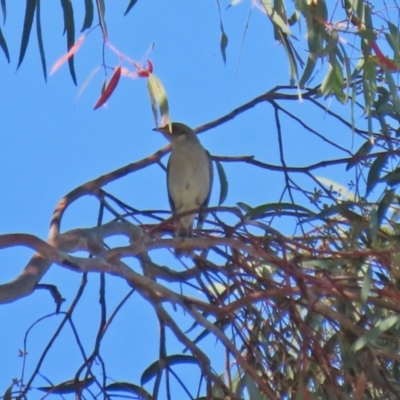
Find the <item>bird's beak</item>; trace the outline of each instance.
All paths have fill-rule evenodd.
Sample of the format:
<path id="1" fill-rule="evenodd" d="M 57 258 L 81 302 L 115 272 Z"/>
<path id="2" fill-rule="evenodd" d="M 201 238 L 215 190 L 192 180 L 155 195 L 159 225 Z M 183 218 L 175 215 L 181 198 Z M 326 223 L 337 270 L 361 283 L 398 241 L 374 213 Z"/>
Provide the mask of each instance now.
<path id="1" fill-rule="evenodd" d="M 165 134 L 172 134 L 172 129 L 171 124 L 167 124 L 167 125 L 161 127 L 157 127 L 152 130 L 155 131 Z"/>

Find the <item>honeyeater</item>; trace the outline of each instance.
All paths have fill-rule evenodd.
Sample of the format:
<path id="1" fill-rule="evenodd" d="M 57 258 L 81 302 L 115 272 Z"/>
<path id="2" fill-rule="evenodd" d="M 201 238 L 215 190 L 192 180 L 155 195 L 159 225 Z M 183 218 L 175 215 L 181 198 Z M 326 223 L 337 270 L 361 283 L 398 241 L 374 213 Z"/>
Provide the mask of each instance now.
<path id="1" fill-rule="evenodd" d="M 187 237 L 192 237 L 193 223 L 194 218 L 198 213 L 198 226 L 201 226 L 205 218 L 205 208 L 207 208 L 210 199 L 213 177 L 213 170 L 211 160 L 208 153 L 201 144 L 195 132 L 185 124 L 177 122 L 173 122 L 162 127 L 155 128 L 154 130 L 162 133 L 172 143 L 172 151 L 170 155 L 167 167 L 167 186 L 170 206 L 174 216 L 193 210 L 195 212 L 176 217 L 176 225 L 175 236 L 184 238 Z M 175 252 L 177 256 L 186 255 L 191 255 L 192 252 L 185 252 L 176 248 Z"/>

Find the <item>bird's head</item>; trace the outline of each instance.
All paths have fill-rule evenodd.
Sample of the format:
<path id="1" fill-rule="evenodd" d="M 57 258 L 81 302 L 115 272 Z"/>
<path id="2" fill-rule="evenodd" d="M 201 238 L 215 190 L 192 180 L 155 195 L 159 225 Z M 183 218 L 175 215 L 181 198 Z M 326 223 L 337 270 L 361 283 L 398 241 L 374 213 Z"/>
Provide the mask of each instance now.
<path id="1" fill-rule="evenodd" d="M 186 137 L 195 137 L 195 133 L 194 132 L 191 128 L 184 124 L 179 122 L 172 122 L 171 124 L 167 124 L 161 127 L 158 127 L 152 130 L 159 132 L 160 132 L 171 142 L 181 139 L 181 140 Z"/>

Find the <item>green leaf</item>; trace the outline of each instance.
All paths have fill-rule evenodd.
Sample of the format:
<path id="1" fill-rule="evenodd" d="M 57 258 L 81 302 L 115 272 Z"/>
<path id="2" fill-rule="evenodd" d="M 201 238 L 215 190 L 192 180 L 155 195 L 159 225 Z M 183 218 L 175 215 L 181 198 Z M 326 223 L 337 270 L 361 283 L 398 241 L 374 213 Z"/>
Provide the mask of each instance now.
<path id="1" fill-rule="evenodd" d="M 376 272 L 374 273 L 378 276 L 382 283 L 387 284 L 389 282 L 389 278 L 383 274 L 378 272 Z"/>
<path id="2" fill-rule="evenodd" d="M 372 18 L 369 5 L 368 5 L 363 1 L 358 1 L 357 13 L 363 24 L 363 27 L 367 30 L 373 30 L 373 27 Z"/>
<path id="3" fill-rule="evenodd" d="M 47 82 L 47 75 L 46 62 L 44 48 L 42 35 L 40 17 L 40 0 L 38 0 L 37 4 L 36 15 L 36 27 L 38 44 L 41 61 L 42 67 L 43 72 L 45 81 Z"/>
<path id="4" fill-rule="evenodd" d="M 351 76 L 351 81 L 355 84 L 356 84 L 355 80 L 360 74 L 364 67 L 365 63 L 365 62 L 364 58 L 361 57 L 357 63 Z"/>
<path id="5" fill-rule="evenodd" d="M 395 99 L 396 101 L 398 98 L 398 92 L 397 85 L 395 81 L 391 72 L 387 70 L 385 70 L 385 82 L 389 87 L 390 93 L 393 98 L 393 103 L 396 107 Z M 400 113 L 400 110 L 398 110 L 399 111 Z"/>
<path id="6" fill-rule="evenodd" d="M 158 112 L 156 99 L 151 86 L 149 83 L 149 81 L 147 81 L 147 86 L 150 98 L 151 103 L 151 107 L 153 115 L 154 120 L 155 122 L 155 126 L 158 126 Z"/>
<path id="7" fill-rule="evenodd" d="M 323 209 L 320 213 L 317 214 L 313 217 L 312 217 L 302 222 L 310 222 L 319 219 L 325 221 L 327 220 L 325 219 L 334 215 L 338 215 L 341 208 L 340 205 L 335 205 L 333 206 L 327 207 Z"/>
<path id="8" fill-rule="evenodd" d="M 12 400 L 12 393 L 13 383 L 10 387 L 9 386 L 3 396 L 3 400 Z"/>
<path id="9" fill-rule="evenodd" d="M 364 96 L 366 113 L 370 113 L 371 106 L 373 105 L 375 94 L 377 90 L 376 79 L 376 73 L 377 75 L 376 67 L 376 63 L 372 57 L 369 57 L 364 64 L 362 81 L 363 83 L 363 92 Z"/>
<path id="10" fill-rule="evenodd" d="M 94 8 L 92 0 L 85 0 L 85 16 L 83 24 L 81 31 L 82 32 L 87 29 L 91 27 L 93 22 L 94 12 Z"/>
<path id="11" fill-rule="evenodd" d="M 390 34 L 386 33 L 384 33 L 387 43 L 389 44 L 393 51 L 395 56 L 394 62 L 397 64 L 398 62 L 398 55 L 397 57 L 398 50 L 394 50 L 398 47 L 397 37 L 395 40 Z"/>
<path id="12" fill-rule="evenodd" d="M 83 389 L 88 387 L 95 381 L 95 377 L 90 377 L 83 381 L 73 380 L 67 381 L 60 384 L 54 386 L 42 387 L 38 387 L 37 389 L 48 393 L 55 394 L 62 394 L 75 393 Z"/>
<path id="13" fill-rule="evenodd" d="M 141 384 L 142 386 L 148 382 L 155 377 L 166 367 L 171 367 L 178 364 L 195 364 L 199 365 L 199 361 L 194 356 L 184 355 L 179 354 L 175 355 L 168 356 L 164 359 L 156 361 L 149 366 L 143 373 L 141 377 Z"/>
<path id="14" fill-rule="evenodd" d="M 299 86 L 300 88 L 304 88 L 305 84 L 310 80 L 312 72 L 314 71 L 317 62 L 317 58 L 312 54 L 310 53 L 308 57 L 307 63 L 302 76 L 299 82 Z"/>
<path id="15" fill-rule="evenodd" d="M 108 37 L 107 27 L 105 19 L 105 4 L 104 0 L 98 0 L 98 12 L 101 26 L 103 34 L 106 37 Z"/>
<path id="16" fill-rule="evenodd" d="M 276 13 L 284 19 L 284 22 L 286 19 L 286 11 L 285 6 L 283 2 L 283 0 L 274 0 L 273 8 L 273 12 Z M 275 40 L 280 40 L 280 34 L 277 32 L 281 29 L 275 24 L 273 24 L 274 32 L 274 36 Z"/>
<path id="17" fill-rule="evenodd" d="M 130 0 L 130 1 L 126 10 L 124 14 L 125 17 L 137 2 L 137 0 Z"/>
<path id="18" fill-rule="evenodd" d="M 324 269 L 328 270 L 332 272 L 335 269 L 342 266 L 352 262 L 352 260 L 343 258 L 344 259 L 315 259 L 303 261 L 300 264 L 302 268 L 317 268 Z"/>
<path id="19" fill-rule="evenodd" d="M 23 30 L 21 40 L 19 59 L 17 69 L 19 68 L 24 58 L 26 50 L 28 45 L 34 16 L 37 4 L 37 0 L 27 0 L 26 5 L 24 21 Z"/>
<path id="20" fill-rule="evenodd" d="M 331 54 L 332 53 L 336 50 L 339 38 L 337 31 L 333 30 L 331 34 L 327 35 L 327 39 L 326 46 L 322 48 L 316 53 L 317 57 L 324 57 Z"/>
<path id="21" fill-rule="evenodd" d="M 349 94 L 349 90 L 351 82 L 351 67 L 350 60 L 345 50 L 345 46 L 339 42 L 338 41 L 338 46 L 336 49 L 336 53 L 341 61 L 345 68 L 346 74 L 346 81 L 345 79 L 346 85 L 346 96 L 347 98 Z"/>
<path id="22" fill-rule="evenodd" d="M 271 0 L 260 0 L 263 5 L 265 10 L 272 21 L 279 29 L 279 30 L 287 35 L 289 35 L 295 37 L 291 31 L 288 25 L 276 11 L 273 6 Z"/>
<path id="23" fill-rule="evenodd" d="M 263 217 L 267 212 L 274 211 L 278 216 L 280 212 L 285 211 L 294 211 L 304 213 L 308 216 L 315 216 L 315 213 L 304 207 L 296 204 L 288 203 L 270 203 L 268 204 L 264 204 L 253 208 L 249 210 L 247 214 L 250 218 L 254 219 Z"/>
<path id="24" fill-rule="evenodd" d="M 8 49 L 7 44 L 2 32 L 1 27 L 0 30 L 0 46 L 2 49 L 7 59 L 8 63 L 10 62 L 10 58 Z"/>
<path id="25" fill-rule="evenodd" d="M 219 205 L 223 204 L 223 203 L 226 199 L 228 192 L 228 181 L 223 166 L 219 161 L 215 161 L 216 163 L 219 178 L 220 184 L 220 188 Z"/>
<path id="26" fill-rule="evenodd" d="M 376 205 L 373 205 L 370 212 L 369 219 L 369 231 L 371 238 L 372 242 L 376 242 L 377 236 L 379 226 L 378 219 L 378 215 L 377 211 L 378 209 Z"/>
<path id="27" fill-rule="evenodd" d="M 356 201 L 356 196 L 354 192 L 350 191 L 344 186 L 336 182 L 324 177 L 316 177 L 317 181 L 324 185 L 331 190 L 337 193 L 341 198 L 350 200 L 351 201 Z"/>
<path id="28" fill-rule="evenodd" d="M 356 225 L 362 223 L 363 219 L 361 215 L 351 210 L 352 205 L 344 203 L 339 205 L 339 214 L 343 217 L 347 219 L 352 225 Z"/>
<path id="29" fill-rule="evenodd" d="M 322 83 L 320 90 L 323 96 L 326 97 L 333 95 L 341 102 L 344 103 L 346 99 L 346 96 L 343 92 L 344 80 L 343 73 L 343 69 L 336 57 L 336 53 L 330 55 L 329 60 L 330 64 L 328 72 Z"/>
<path id="30" fill-rule="evenodd" d="M 61 0 L 63 10 L 64 22 L 64 30 L 67 34 L 67 46 L 68 52 L 75 43 L 75 29 L 73 9 L 71 0 Z M 68 58 L 69 69 L 71 77 L 75 85 L 77 85 L 77 83 L 74 65 L 74 54 Z"/>
<path id="31" fill-rule="evenodd" d="M 378 114 L 384 116 L 388 115 L 394 118 L 398 119 L 397 111 L 396 107 L 392 104 L 388 103 L 384 103 L 380 105 L 376 110 Z"/>
<path id="32" fill-rule="evenodd" d="M 263 399 L 264 396 L 262 394 L 258 388 L 258 387 L 254 381 L 254 380 L 249 374 L 245 373 L 245 374 L 242 381 L 243 383 L 243 387 L 245 387 L 249 395 L 249 398 L 253 400 Z"/>
<path id="33" fill-rule="evenodd" d="M 390 32 L 391 33 L 384 33 L 387 43 L 389 44 L 393 51 L 394 58 L 394 62 L 395 64 L 399 64 L 400 58 L 399 49 L 400 51 L 400 34 L 398 29 L 396 25 L 395 25 L 389 21 L 387 21 Z"/>
<path id="34" fill-rule="evenodd" d="M 385 176 L 381 178 L 382 181 L 387 182 L 388 185 L 393 186 L 394 186 L 400 183 L 400 167 L 398 168 L 397 168 L 393 171 L 389 173 Z"/>
<path id="35" fill-rule="evenodd" d="M 384 218 L 388 209 L 393 202 L 395 197 L 395 193 L 394 190 L 386 190 L 386 191 L 381 201 L 379 202 L 377 210 L 377 218 L 378 226 L 382 225 L 383 218 Z"/>
<path id="36" fill-rule="evenodd" d="M 380 179 L 380 174 L 388 159 L 388 155 L 380 155 L 375 159 L 370 168 L 368 174 L 367 181 L 366 196 L 368 196 L 372 189 L 373 189 Z"/>
<path id="37" fill-rule="evenodd" d="M 6 0 L 1 0 L 1 7 L 3 15 L 3 25 L 6 21 L 7 10 L 6 7 Z"/>
<path id="38" fill-rule="evenodd" d="M 249 214 L 253 208 L 245 203 L 243 202 L 238 202 L 237 205 L 243 210 L 247 213 Z"/>
<path id="39" fill-rule="evenodd" d="M 141 386 L 126 382 L 114 382 L 114 383 L 107 385 L 106 388 L 107 391 L 113 391 L 117 392 L 132 393 L 139 396 L 141 398 L 146 399 L 150 399 L 152 398 L 150 394 L 143 388 Z"/>
<path id="40" fill-rule="evenodd" d="M 279 30 L 278 33 L 279 33 L 281 37 L 281 41 L 287 54 L 289 60 L 290 72 L 290 85 L 294 85 L 298 78 L 298 68 L 296 60 L 294 51 L 292 45 L 287 36 L 287 35 Z"/>
<path id="41" fill-rule="evenodd" d="M 371 287 L 372 281 L 372 270 L 371 265 L 369 265 L 364 277 L 361 294 L 361 302 L 363 306 L 365 306 L 367 302 Z"/>
<path id="42" fill-rule="evenodd" d="M 166 92 L 161 82 L 154 74 L 150 73 L 147 81 L 147 85 L 151 101 L 152 109 L 155 120 L 155 125 L 158 126 L 158 118 L 157 105 L 158 105 L 161 117 L 161 125 L 164 125 L 170 122 L 168 101 L 167 97 Z"/>
<path id="43" fill-rule="evenodd" d="M 360 350 L 368 344 L 376 342 L 379 336 L 394 325 L 399 322 L 399 315 L 392 315 L 379 323 L 377 326 L 368 331 L 364 334 L 353 344 L 352 349 L 355 352 Z"/>
<path id="44" fill-rule="evenodd" d="M 346 171 L 348 171 L 349 170 L 360 162 L 360 158 L 364 156 L 369 154 L 373 147 L 373 145 L 369 139 L 359 148 L 359 149 L 348 163 L 346 167 Z"/>
<path id="45" fill-rule="evenodd" d="M 221 33 L 220 48 L 224 63 L 225 65 L 226 63 L 226 50 L 228 43 L 228 38 L 226 34 L 222 28 L 222 25 L 221 27 Z"/>
<path id="46" fill-rule="evenodd" d="M 219 16 L 220 29 L 221 33 L 220 42 L 220 48 L 223 60 L 225 65 L 226 65 L 226 50 L 228 43 L 228 38 L 224 30 L 222 19 L 221 9 L 219 0 L 216 0 Z"/>
<path id="47" fill-rule="evenodd" d="M 296 24 L 300 19 L 301 14 L 300 13 L 298 10 L 295 10 L 288 20 L 289 27 L 290 26 L 292 26 Z"/>

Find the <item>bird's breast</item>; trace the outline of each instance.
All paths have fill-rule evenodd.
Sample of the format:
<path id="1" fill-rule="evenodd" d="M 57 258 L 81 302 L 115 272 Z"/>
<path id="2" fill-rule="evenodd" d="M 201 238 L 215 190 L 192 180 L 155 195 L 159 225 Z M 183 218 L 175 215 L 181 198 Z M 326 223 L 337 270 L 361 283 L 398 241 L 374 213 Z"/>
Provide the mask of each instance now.
<path id="1" fill-rule="evenodd" d="M 171 153 L 168 168 L 168 184 L 169 194 L 174 204 L 175 210 L 179 212 L 196 208 L 202 205 L 207 198 L 210 188 L 210 171 L 209 160 L 205 151 L 199 143 L 186 143 L 182 146 L 175 146 Z"/>

